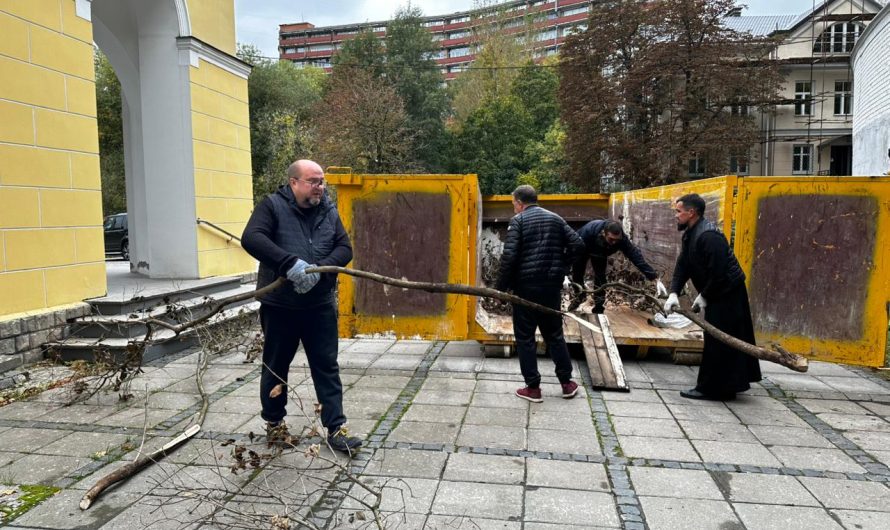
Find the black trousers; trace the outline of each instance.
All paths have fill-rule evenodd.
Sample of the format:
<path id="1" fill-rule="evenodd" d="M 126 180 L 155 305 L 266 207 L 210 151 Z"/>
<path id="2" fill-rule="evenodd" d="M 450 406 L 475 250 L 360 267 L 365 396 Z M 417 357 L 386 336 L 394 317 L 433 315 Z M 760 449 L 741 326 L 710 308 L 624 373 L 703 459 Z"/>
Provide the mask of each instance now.
<path id="1" fill-rule="evenodd" d="M 342 402 L 342 384 L 339 376 L 337 315 L 334 305 L 328 304 L 308 309 L 290 309 L 262 304 L 259 312 L 262 329 L 265 337 L 260 388 L 263 419 L 269 422 L 278 422 L 286 416 L 287 391 L 274 398 L 270 397 L 270 393 L 276 385 L 287 381 L 289 369 L 301 341 L 304 347 L 318 402 L 322 405 L 321 414 L 322 425 L 332 432 L 346 422 Z"/>
<path id="2" fill-rule="evenodd" d="M 585 254 L 576 259 L 573 265 L 572 274 L 572 281 L 583 286 L 584 284 L 584 278 L 588 261 L 590 262 L 594 275 L 594 289 L 598 288 L 606 283 L 607 257 L 605 256 Z M 606 295 L 604 290 L 594 294 L 594 313 L 603 313 Z"/>
<path id="3" fill-rule="evenodd" d="M 539 328 L 546 345 L 547 352 L 555 364 L 555 373 L 561 384 L 571 380 L 572 366 L 563 333 L 563 321 L 560 315 L 547 314 L 521 305 L 514 304 L 512 317 L 517 353 L 519 358 L 521 371 L 527 386 L 531 388 L 539 388 L 541 378 L 537 364 L 535 332 Z M 544 289 L 529 289 L 515 292 L 518 296 L 551 308 L 559 309 L 561 299 L 560 286 Z"/>

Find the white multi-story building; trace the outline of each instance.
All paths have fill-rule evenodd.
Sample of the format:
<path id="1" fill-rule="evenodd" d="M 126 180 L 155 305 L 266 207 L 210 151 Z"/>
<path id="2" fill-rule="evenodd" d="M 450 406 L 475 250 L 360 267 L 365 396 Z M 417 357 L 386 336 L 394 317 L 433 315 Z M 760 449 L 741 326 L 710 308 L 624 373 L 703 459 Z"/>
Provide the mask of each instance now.
<path id="1" fill-rule="evenodd" d="M 753 147 L 750 159 L 730 161 L 730 171 L 743 175 L 849 175 L 853 173 L 853 136 L 854 108 L 853 99 L 853 72 L 850 59 L 856 42 L 883 5 L 873 0 L 828 0 L 799 15 L 746 16 L 736 12 L 724 19 L 727 27 L 765 37 L 776 37 L 780 39 L 772 54 L 773 59 L 779 61 L 784 80 L 781 94 L 786 103 L 777 105 L 774 112 L 760 115 L 762 135 L 760 145 Z M 889 50 L 885 47 L 882 53 L 885 61 Z"/>
<path id="2" fill-rule="evenodd" d="M 854 73 L 853 144 L 853 175 L 881 175 L 890 174 L 890 88 L 890 29 L 890 6 L 886 6 L 875 17 L 869 26 L 861 35 L 853 51 L 852 58 L 852 65 Z"/>

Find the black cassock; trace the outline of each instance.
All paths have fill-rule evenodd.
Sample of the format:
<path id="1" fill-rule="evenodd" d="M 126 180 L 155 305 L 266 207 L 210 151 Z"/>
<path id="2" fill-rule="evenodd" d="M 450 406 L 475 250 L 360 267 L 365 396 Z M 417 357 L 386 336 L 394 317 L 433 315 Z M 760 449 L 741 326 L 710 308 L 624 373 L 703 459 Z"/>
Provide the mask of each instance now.
<path id="1" fill-rule="evenodd" d="M 679 294 L 689 279 L 706 300 L 705 320 L 727 334 L 751 344 L 755 344 L 754 333 L 744 274 L 725 237 L 708 221 L 703 219 L 684 233 L 681 252 L 676 264 L 670 290 Z M 696 388 L 702 393 L 717 397 L 727 397 L 749 389 L 751 383 L 762 379 L 758 360 L 728 346 L 706 333 L 704 337 L 704 349 Z"/>

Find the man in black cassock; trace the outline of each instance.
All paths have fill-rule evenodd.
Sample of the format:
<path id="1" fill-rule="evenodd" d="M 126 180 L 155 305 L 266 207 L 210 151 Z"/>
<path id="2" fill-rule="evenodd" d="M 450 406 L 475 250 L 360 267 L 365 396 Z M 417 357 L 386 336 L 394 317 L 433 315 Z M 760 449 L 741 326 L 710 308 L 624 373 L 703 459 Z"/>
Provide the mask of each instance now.
<path id="1" fill-rule="evenodd" d="M 706 202 L 697 194 L 687 194 L 677 199 L 675 211 L 679 230 L 684 231 L 681 251 L 675 266 L 669 297 L 664 306 L 667 315 L 679 306 L 678 295 L 690 279 L 699 294 L 693 303 L 692 311 L 703 311 L 705 320 L 726 333 L 750 344 L 755 344 L 752 319 L 745 282 L 745 276 L 724 235 L 709 221 L 703 218 Z M 733 400 L 737 392 L 744 392 L 750 388 L 750 382 L 760 381 L 762 377 L 757 359 L 734 349 L 705 333 L 704 348 L 696 388 L 680 392 L 682 396 L 690 399 Z"/>

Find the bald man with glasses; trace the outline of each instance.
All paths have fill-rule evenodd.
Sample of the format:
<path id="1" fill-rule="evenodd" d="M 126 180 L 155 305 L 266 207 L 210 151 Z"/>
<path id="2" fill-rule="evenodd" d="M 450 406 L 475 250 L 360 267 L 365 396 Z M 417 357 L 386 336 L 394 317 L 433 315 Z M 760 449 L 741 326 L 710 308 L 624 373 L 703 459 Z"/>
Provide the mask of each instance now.
<path id="1" fill-rule="evenodd" d="M 254 210 L 242 236 L 242 247 L 260 262 L 256 288 L 262 288 L 282 276 L 290 283 L 262 297 L 260 311 L 261 326 L 265 337 L 260 395 L 268 442 L 279 445 L 288 445 L 293 441 L 284 422 L 288 392 L 271 393 L 278 384 L 287 382 L 289 369 L 298 347 L 303 344 L 318 401 L 321 405 L 321 422 L 328 432 L 328 442 L 333 449 L 352 454 L 361 446 L 362 440 L 346 435 L 342 385 L 339 375 L 337 311 L 334 296 L 337 274 L 306 273 L 309 266 L 346 266 L 352 259 L 352 246 L 337 211 L 325 192 L 324 172 L 318 163 L 308 160 L 299 160 L 288 166 L 287 183 L 264 199 Z"/>

